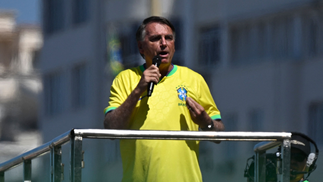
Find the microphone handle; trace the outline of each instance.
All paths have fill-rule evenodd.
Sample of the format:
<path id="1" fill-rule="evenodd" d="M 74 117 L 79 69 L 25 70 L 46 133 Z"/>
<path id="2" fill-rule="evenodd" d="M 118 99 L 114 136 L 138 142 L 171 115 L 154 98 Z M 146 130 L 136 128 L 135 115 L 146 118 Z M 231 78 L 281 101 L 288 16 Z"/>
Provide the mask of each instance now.
<path id="1" fill-rule="evenodd" d="M 154 87 L 154 83 L 152 82 L 150 82 L 148 86 L 148 91 L 147 95 L 149 98 L 152 94 L 153 89 Z"/>
<path id="2" fill-rule="evenodd" d="M 154 84 L 155 86 L 154 82 L 150 82 L 148 86 L 148 90 L 147 95 L 149 98 L 151 96 L 154 88 Z M 153 65 L 158 66 L 157 62 Z"/>

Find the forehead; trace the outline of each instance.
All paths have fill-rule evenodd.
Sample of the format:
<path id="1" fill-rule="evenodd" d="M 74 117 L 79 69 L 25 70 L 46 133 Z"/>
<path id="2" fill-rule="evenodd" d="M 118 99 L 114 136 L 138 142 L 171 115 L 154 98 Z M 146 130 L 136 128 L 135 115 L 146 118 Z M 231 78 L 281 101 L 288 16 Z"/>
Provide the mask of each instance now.
<path id="1" fill-rule="evenodd" d="M 145 29 L 146 31 L 146 35 L 152 35 L 165 34 L 165 35 L 169 34 L 173 34 L 172 30 L 168 25 L 156 22 L 152 22 L 148 24 L 147 25 Z"/>

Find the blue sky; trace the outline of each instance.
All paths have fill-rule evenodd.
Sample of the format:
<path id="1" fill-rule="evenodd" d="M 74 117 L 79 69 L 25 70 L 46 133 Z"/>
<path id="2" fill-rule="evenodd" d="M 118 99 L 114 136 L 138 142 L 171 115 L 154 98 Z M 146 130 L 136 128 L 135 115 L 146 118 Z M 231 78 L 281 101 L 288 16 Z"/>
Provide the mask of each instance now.
<path id="1" fill-rule="evenodd" d="M 17 13 L 16 17 L 17 23 L 21 24 L 40 24 L 40 0 L 0 0 L 0 10 L 5 9 L 15 10 Z"/>

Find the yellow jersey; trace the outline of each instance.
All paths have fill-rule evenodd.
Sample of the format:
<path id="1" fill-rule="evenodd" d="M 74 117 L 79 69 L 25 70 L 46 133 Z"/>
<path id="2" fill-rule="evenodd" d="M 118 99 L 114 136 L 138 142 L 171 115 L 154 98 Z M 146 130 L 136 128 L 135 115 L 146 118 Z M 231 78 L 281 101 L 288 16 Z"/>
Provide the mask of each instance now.
<path id="1" fill-rule="evenodd" d="M 208 115 L 213 119 L 221 119 L 220 113 L 213 99 L 209 89 L 203 77 L 199 74 L 186 67 L 173 65 L 173 69 L 155 85 L 151 97 L 147 97 L 147 92 L 143 93 L 137 103 L 132 114 L 130 121 L 129 129 L 136 130 L 171 130 L 198 131 L 199 126 L 192 121 L 189 111 L 186 106 L 186 98 L 190 97 L 203 106 Z M 199 141 L 169 140 L 121 140 L 120 145 L 121 155 L 123 163 L 123 181 L 134 181 L 143 182 L 147 181 L 162 182 L 202 181 L 202 178 L 198 163 Z M 106 113 L 119 107 L 127 98 L 137 85 L 145 68 L 143 65 L 123 71 L 115 78 L 111 87 L 111 91 L 109 105 L 104 111 Z"/>

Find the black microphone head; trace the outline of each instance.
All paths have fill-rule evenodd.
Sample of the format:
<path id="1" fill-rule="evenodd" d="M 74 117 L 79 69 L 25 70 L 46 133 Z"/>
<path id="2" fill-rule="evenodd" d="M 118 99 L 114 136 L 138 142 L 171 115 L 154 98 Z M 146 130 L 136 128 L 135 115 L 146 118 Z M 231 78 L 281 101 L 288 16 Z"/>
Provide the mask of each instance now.
<path id="1" fill-rule="evenodd" d="M 159 67 L 159 66 L 161 63 L 161 57 L 158 55 L 154 56 L 154 58 L 152 60 L 152 64 L 158 67 Z"/>

